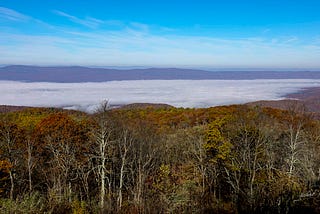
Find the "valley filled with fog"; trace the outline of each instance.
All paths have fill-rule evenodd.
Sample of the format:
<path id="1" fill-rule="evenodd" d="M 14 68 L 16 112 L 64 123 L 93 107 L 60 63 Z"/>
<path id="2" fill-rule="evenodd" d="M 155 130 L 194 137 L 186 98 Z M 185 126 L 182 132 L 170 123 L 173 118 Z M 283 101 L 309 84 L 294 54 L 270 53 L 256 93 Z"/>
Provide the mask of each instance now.
<path id="1" fill-rule="evenodd" d="M 57 83 L 35 82 L 0 81 L 0 88 L 1 94 L 0 101 L 0 105 L 34 106 L 41 107 L 60 107 L 68 109 L 76 109 L 92 113 L 103 100 L 109 100 L 110 105 L 117 106 L 133 103 L 163 103 L 179 107 L 207 107 L 221 105 L 238 104 L 260 100 L 275 100 L 282 99 L 288 94 L 297 92 L 303 88 L 314 87 L 320 86 L 320 80 L 302 79 L 292 79 L 270 80 L 262 79 L 264 80 L 147 80 L 125 81 L 114 81 L 95 83 Z"/>

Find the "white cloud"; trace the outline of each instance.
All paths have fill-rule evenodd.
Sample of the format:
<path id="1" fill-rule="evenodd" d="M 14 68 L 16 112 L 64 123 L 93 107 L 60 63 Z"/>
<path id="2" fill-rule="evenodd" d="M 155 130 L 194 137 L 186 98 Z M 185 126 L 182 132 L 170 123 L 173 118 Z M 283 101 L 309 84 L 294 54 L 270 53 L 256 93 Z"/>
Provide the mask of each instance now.
<path id="1" fill-rule="evenodd" d="M 271 29 L 270 28 L 266 28 L 262 30 L 262 34 L 265 34 L 271 32 Z"/>
<path id="2" fill-rule="evenodd" d="M 57 15 L 64 17 L 65 17 L 71 21 L 78 24 L 91 28 L 97 28 L 99 25 L 103 23 L 103 21 L 92 17 L 86 17 L 83 19 L 81 19 L 75 16 L 73 16 L 64 12 L 56 10 L 52 11 Z"/>
<path id="3" fill-rule="evenodd" d="M 31 19 L 32 18 L 16 11 L 12 10 L 8 8 L 2 7 L 0 7 L 0 18 L 2 18 L 13 21 L 27 21 Z"/>
<path id="4" fill-rule="evenodd" d="M 130 28 L 131 27 L 139 31 L 145 32 L 149 31 L 149 27 L 148 25 L 136 22 L 131 22 L 130 24 Z"/>
<path id="5" fill-rule="evenodd" d="M 110 101 L 111 105 L 119 105 L 139 102 L 162 103 L 166 103 L 178 107 L 205 107 L 229 104 L 236 104 L 259 100 L 271 100 L 280 99 L 286 94 L 295 92 L 302 88 L 320 86 L 320 80 L 172 80 L 168 81 L 162 80 L 141 80 L 137 81 L 115 81 L 99 83 L 28 83 L 20 82 L 0 81 L 0 90 L 2 94 L 0 98 L 0 104 L 11 105 L 61 107 L 91 111 L 102 101 L 106 99 Z"/>

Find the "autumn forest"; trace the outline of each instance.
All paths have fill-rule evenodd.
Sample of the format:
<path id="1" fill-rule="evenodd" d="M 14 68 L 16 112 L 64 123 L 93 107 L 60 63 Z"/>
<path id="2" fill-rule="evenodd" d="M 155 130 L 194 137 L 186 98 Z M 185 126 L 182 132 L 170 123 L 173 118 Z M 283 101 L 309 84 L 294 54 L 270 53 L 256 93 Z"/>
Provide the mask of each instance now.
<path id="1" fill-rule="evenodd" d="M 255 106 L 237 105 L 195 109 L 176 108 L 168 106 L 155 105 L 135 106 L 128 108 L 110 109 L 106 101 L 92 114 L 75 111 L 52 108 L 27 108 L 15 111 L 4 112 L 0 114 L 0 213 L 7 213 L 240 213 L 319 213 L 320 193 L 320 121 L 300 105 L 293 105 L 284 110 Z"/>

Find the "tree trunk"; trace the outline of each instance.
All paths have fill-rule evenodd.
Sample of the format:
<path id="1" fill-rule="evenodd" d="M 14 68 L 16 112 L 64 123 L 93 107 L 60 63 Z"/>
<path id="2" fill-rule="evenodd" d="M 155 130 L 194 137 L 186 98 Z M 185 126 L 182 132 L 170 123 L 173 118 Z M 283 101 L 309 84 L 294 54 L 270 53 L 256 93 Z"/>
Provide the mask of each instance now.
<path id="1" fill-rule="evenodd" d="M 28 176 L 29 190 L 29 194 L 31 194 L 32 190 L 32 167 L 33 169 L 32 162 L 32 152 L 31 143 L 28 139 L 27 146 L 27 151 L 28 155 L 27 160 Z"/>
<path id="2" fill-rule="evenodd" d="M 122 192 L 123 184 L 124 168 L 125 162 L 125 158 L 126 157 L 122 158 L 122 162 L 120 172 L 119 190 L 118 197 L 118 206 L 121 210 L 122 204 Z"/>
<path id="3" fill-rule="evenodd" d="M 9 173 L 11 186 L 10 191 L 10 199 L 13 200 L 14 186 L 14 180 L 12 170 L 11 172 L 11 169 Z"/>
<path id="4" fill-rule="evenodd" d="M 100 195 L 100 207 L 103 211 L 105 200 L 104 202 L 105 198 L 105 166 L 105 145 L 104 138 L 103 136 L 100 145 L 101 164 L 100 174 L 101 178 Z"/>

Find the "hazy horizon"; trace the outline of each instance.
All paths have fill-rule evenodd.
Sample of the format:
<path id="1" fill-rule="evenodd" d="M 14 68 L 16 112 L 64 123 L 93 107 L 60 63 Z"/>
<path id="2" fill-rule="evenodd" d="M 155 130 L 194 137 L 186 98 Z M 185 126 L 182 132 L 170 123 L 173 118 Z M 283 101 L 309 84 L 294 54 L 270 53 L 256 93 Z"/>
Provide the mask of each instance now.
<path id="1" fill-rule="evenodd" d="M 96 68 L 117 69 L 121 70 L 142 69 L 161 68 L 168 69 L 166 68 L 183 69 L 201 70 L 208 71 L 281 71 L 315 71 L 320 72 L 320 68 L 302 68 L 304 67 L 298 68 L 262 68 L 258 67 L 252 68 L 242 67 L 244 68 L 238 68 L 234 67 L 234 68 L 223 67 L 219 68 L 215 67 L 207 67 L 199 66 L 195 67 L 191 66 L 177 66 L 179 67 L 171 66 L 145 66 L 141 65 L 131 66 L 130 65 L 126 66 L 100 65 L 102 66 L 88 65 L 84 65 L 72 64 L 68 65 L 54 64 L 47 64 L 43 65 L 35 64 L 0 64 L 0 69 L 1 67 L 14 66 L 26 66 L 47 67 L 79 67 Z"/>

